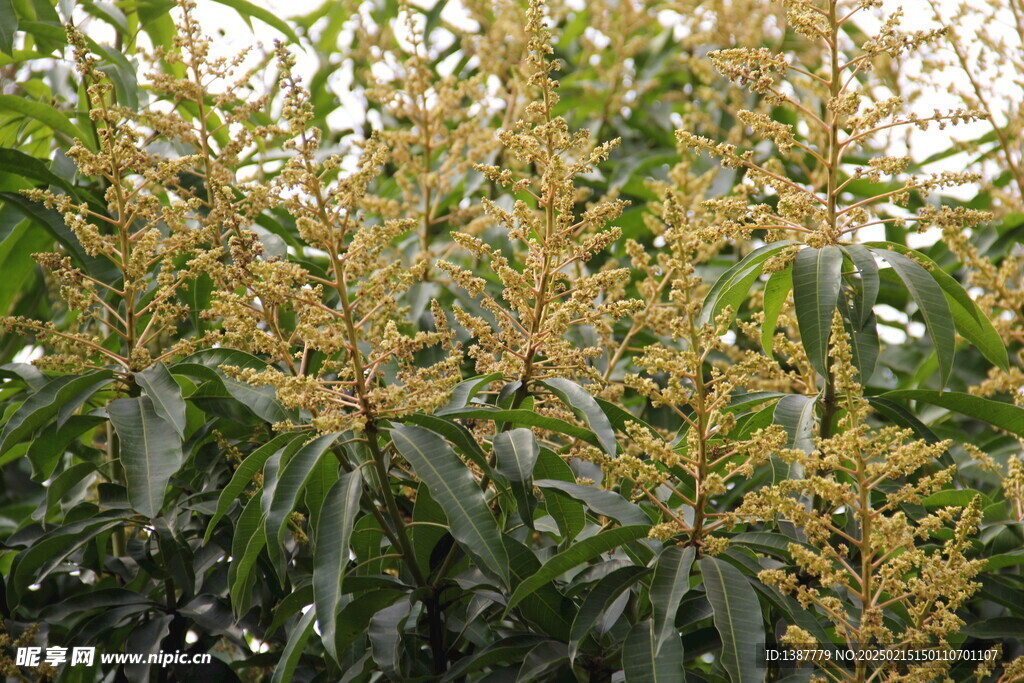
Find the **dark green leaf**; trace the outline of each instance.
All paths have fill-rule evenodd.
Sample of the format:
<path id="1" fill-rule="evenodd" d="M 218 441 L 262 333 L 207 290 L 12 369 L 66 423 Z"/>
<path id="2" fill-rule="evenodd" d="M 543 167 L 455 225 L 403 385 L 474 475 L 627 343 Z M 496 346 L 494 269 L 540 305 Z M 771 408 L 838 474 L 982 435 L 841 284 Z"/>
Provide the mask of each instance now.
<path id="1" fill-rule="evenodd" d="M 597 514 L 607 516 L 617 520 L 624 525 L 637 525 L 650 524 L 650 519 L 639 506 L 628 501 L 622 496 L 616 492 L 559 480 L 545 479 L 539 479 L 534 482 L 535 486 L 544 489 L 554 489 L 582 502 Z"/>
<path id="2" fill-rule="evenodd" d="M 923 316 L 927 330 L 935 347 L 940 369 L 939 378 L 940 387 L 944 387 L 952 371 L 955 352 L 955 336 L 953 319 L 950 308 L 942 289 L 937 283 L 933 276 L 914 260 L 892 250 L 876 248 L 875 251 L 887 261 L 906 286 Z"/>
<path id="3" fill-rule="evenodd" d="M 290 633 L 277 665 L 274 670 L 271 680 L 272 683 L 282 683 L 292 681 L 294 673 L 307 642 L 313 631 L 316 615 L 315 610 L 310 609 L 302 617 Z"/>
<path id="4" fill-rule="evenodd" d="M 860 323 L 858 327 L 866 325 L 876 303 L 880 287 L 880 281 L 877 264 L 871 252 L 862 245 L 852 244 L 839 247 L 851 260 L 860 275 L 861 287 L 861 297 L 858 308 L 860 312 Z"/>
<path id="5" fill-rule="evenodd" d="M 608 419 L 592 395 L 576 383 L 563 378 L 550 378 L 541 383 L 551 391 L 581 419 L 585 422 L 596 435 L 602 447 L 608 455 L 615 456 L 617 448 L 614 432 Z"/>
<path id="6" fill-rule="evenodd" d="M 720 658 L 733 683 L 764 682 L 765 670 L 757 666 L 757 657 L 764 651 L 765 637 L 760 606 L 756 593 L 740 571 L 728 563 L 712 557 L 703 557 L 698 562 L 708 599 L 714 612 L 714 622 L 721 638 L 722 646 Z"/>
<path id="7" fill-rule="evenodd" d="M 279 434 L 246 456 L 238 466 L 227 485 L 222 489 L 219 496 L 216 510 L 209 523 L 204 538 L 203 544 L 208 542 L 218 522 L 227 512 L 233 503 L 251 481 L 257 472 L 261 470 L 265 462 L 274 454 L 283 454 L 286 446 L 292 443 L 298 435 L 293 433 Z"/>
<path id="8" fill-rule="evenodd" d="M 394 443 L 399 452 L 411 464 L 417 475 L 428 487 L 433 497 L 444 510 L 450 524 L 453 537 L 482 565 L 501 577 L 507 585 L 509 579 L 508 558 L 501 540 L 501 533 L 481 491 L 469 470 L 443 439 L 432 432 L 415 426 L 395 426 L 391 430 Z"/>
<path id="9" fill-rule="evenodd" d="M 272 495 L 266 521 L 267 550 L 282 580 L 284 579 L 283 545 L 288 519 L 298 502 L 299 496 L 320 459 L 337 438 L 338 434 L 327 434 L 319 437 L 303 445 L 283 466 Z"/>
<path id="10" fill-rule="evenodd" d="M 496 458 L 496 469 L 511 481 L 523 483 L 530 481 L 540 450 L 539 445 L 532 431 L 526 428 L 516 428 L 511 430 L 497 434 L 494 438 L 493 447 Z"/>
<path id="11" fill-rule="evenodd" d="M 626 566 L 613 571 L 601 579 L 587 595 L 572 625 L 569 646 L 569 659 L 574 661 L 584 638 L 588 635 L 601 616 L 621 594 L 643 576 L 650 572 L 648 568 L 637 566 Z"/>
<path id="12" fill-rule="evenodd" d="M 0 454 L 4 453 L 13 445 L 23 440 L 54 417 L 64 404 L 72 400 L 82 392 L 92 387 L 98 387 L 113 377 L 113 372 L 102 370 L 78 376 L 70 375 L 60 376 L 51 380 L 44 386 L 30 395 L 10 417 L 0 433 Z"/>
<path id="13" fill-rule="evenodd" d="M 113 400 L 107 407 L 110 420 L 120 440 L 119 457 L 126 476 L 128 497 L 133 508 L 147 517 L 156 517 L 162 508 L 167 486 L 172 475 L 180 468 L 183 456 L 181 441 L 173 426 L 159 415 L 150 399 L 143 397 Z"/>
<path id="14" fill-rule="evenodd" d="M 899 390 L 883 393 L 881 398 L 901 400 L 913 400 L 939 406 L 977 419 L 1024 438 L 1024 409 L 1009 403 L 1005 403 L 960 392 L 941 392 L 925 390 Z"/>
<path id="15" fill-rule="evenodd" d="M 680 602 L 689 589 L 690 572 L 695 556 L 695 549 L 691 546 L 684 548 L 674 546 L 664 550 L 657 559 L 651 584 L 650 595 L 652 610 L 654 645 L 655 655 L 659 654 L 663 646 L 671 639 L 678 640 L 679 633 L 675 626 L 675 618 Z"/>
<path id="16" fill-rule="evenodd" d="M 656 645 L 653 622 L 649 619 L 635 624 L 627 636 L 623 645 L 622 663 L 626 683 L 681 683 L 687 679 L 683 669 L 683 653 L 682 642 L 679 637 L 674 637 L 669 640 L 659 649 Z"/>
<path id="17" fill-rule="evenodd" d="M 775 407 L 774 412 L 774 421 L 786 429 L 788 436 L 787 448 L 798 448 L 809 454 L 814 450 L 813 438 L 816 421 L 815 413 L 816 397 L 792 394 L 781 397 Z"/>
<path id="18" fill-rule="evenodd" d="M 401 627 L 409 615 L 412 605 L 409 600 L 400 600 L 374 614 L 369 623 L 368 633 L 373 659 L 385 674 L 391 678 L 396 679 L 400 678 L 399 672 L 401 651 L 400 647 L 402 632 Z"/>
<path id="19" fill-rule="evenodd" d="M 586 523 L 586 517 L 583 505 L 575 500 L 567 496 L 545 496 L 544 504 L 548 512 L 554 519 L 558 526 L 563 538 L 571 540 L 583 529 Z M 533 473 L 540 479 L 561 481 L 576 484 L 576 477 L 569 465 L 558 455 L 549 449 L 542 448 Z"/>
<path id="20" fill-rule="evenodd" d="M 506 613 L 533 591 L 545 585 L 567 571 L 621 545 L 647 536 L 650 524 L 614 528 L 606 530 L 586 539 L 577 542 L 553 556 L 535 573 L 517 587 L 509 600 Z"/>
<path id="21" fill-rule="evenodd" d="M 764 320 L 762 328 L 761 341 L 762 349 L 769 358 L 773 358 L 772 340 L 775 334 L 778 317 L 789 294 L 793 287 L 792 274 L 792 268 L 786 268 L 771 275 L 765 286 L 764 295 Z"/>
<path id="22" fill-rule="evenodd" d="M 1009 361 L 1006 347 L 987 316 L 981 311 L 961 284 L 936 263 L 919 252 L 891 242 L 878 243 L 923 263 L 930 268 L 929 273 L 945 294 L 957 331 L 980 351 L 984 357 L 994 364 L 1004 369 L 1008 369 Z"/>
<path id="23" fill-rule="evenodd" d="M 357 470 L 342 475 L 328 493 L 323 505 L 316 534 L 313 573 L 313 594 L 324 647 L 330 656 L 340 662 L 336 646 L 336 619 L 341 604 L 342 584 L 346 567 L 349 561 L 349 551 L 352 531 L 358 510 L 362 486 L 362 478 Z"/>
<path id="24" fill-rule="evenodd" d="M 174 427 L 180 437 L 184 437 L 186 422 L 186 405 L 181 393 L 181 388 L 174 379 L 163 362 L 157 362 L 135 375 L 135 379 L 153 403 L 155 409 L 160 416 Z"/>
<path id="25" fill-rule="evenodd" d="M 833 315 L 838 302 L 841 282 L 843 255 L 838 247 L 826 246 L 820 249 L 807 247 L 798 252 L 793 269 L 793 285 L 795 310 L 803 346 L 813 366 L 822 376 L 826 375 L 826 362 Z"/>

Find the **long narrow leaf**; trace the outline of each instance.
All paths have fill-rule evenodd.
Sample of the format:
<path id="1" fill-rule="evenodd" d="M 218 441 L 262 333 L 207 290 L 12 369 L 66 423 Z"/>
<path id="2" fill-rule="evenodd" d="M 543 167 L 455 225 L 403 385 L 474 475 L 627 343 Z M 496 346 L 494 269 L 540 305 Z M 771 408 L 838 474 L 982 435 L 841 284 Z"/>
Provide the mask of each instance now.
<path id="1" fill-rule="evenodd" d="M 712 606 L 714 622 L 722 643 L 720 658 L 733 683 L 762 683 L 765 677 L 765 669 L 757 667 L 757 657 L 764 649 L 765 637 L 760 606 L 756 593 L 740 571 L 728 563 L 712 557 L 703 557 L 698 563 L 709 602 Z"/>
<path id="2" fill-rule="evenodd" d="M 802 249 L 796 256 L 793 274 L 794 304 L 802 342 L 809 359 L 814 367 L 823 377 L 826 373 L 826 363 L 832 320 L 839 298 L 843 257 L 838 247 L 826 246 L 820 249 L 809 247 Z"/>
<path id="3" fill-rule="evenodd" d="M 480 489 L 469 470 L 441 437 L 423 428 L 412 426 L 396 426 L 390 429 L 393 441 L 400 454 L 411 464 L 417 475 L 426 485 L 447 516 L 453 537 L 483 566 L 501 577 L 507 585 L 509 579 L 508 558 L 501 540 L 501 533 Z"/>
<path id="4" fill-rule="evenodd" d="M 349 559 L 349 550 L 352 531 L 358 509 L 362 486 L 362 478 L 357 470 L 342 475 L 328 493 L 322 507 L 317 530 L 312 582 L 315 607 L 325 650 L 338 662 L 339 656 L 335 641 L 337 616 L 341 602 L 344 571 Z"/>
<path id="5" fill-rule="evenodd" d="M 168 483 L 172 475 L 180 468 L 183 459 L 181 441 L 173 425 L 161 417 L 148 396 L 115 400 L 108 405 L 108 414 L 120 441 L 119 456 L 126 475 L 128 499 L 133 508 L 147 517 L 156 517 L 162 508 Z"/>

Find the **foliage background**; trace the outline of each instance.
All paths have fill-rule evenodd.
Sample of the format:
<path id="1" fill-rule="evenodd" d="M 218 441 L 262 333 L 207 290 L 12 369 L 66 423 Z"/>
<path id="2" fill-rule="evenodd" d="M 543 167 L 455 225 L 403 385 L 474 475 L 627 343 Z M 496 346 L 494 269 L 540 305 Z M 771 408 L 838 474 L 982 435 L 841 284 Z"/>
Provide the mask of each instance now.
<path id="1" fill-rule="evenodd" d="M 903 33 L 875 3 L 652 2 L 408 4 L 329 2 L 289 21 L 241 0 L 221 4 L 278 32 L 284 42 L 237 61 L 205 38 L 201 9 L 155 0 L 109 3 L 0 0 L 0 310 L 3 315 L 0 527 L 8 676 L 30 679 L 403 680 L 808 680 L 812 671 L 756 665 L 762 643 L 942 645 L 1001 653 L 979 680 L 1021 680 L 1024 485 L 1024 296 L 1019 52 L 1024 26 L 1017 4 L 907 6 L 912 25 Z M 12 648 L 30 644 L 215 653 L 211 666 L 17 668 Z M 822 668 L 835 680 L 970 680 L 977 663 L 938 666 Z M 921 151 L 917 128 L 970 120 L 958 143 Z M 948 82 L 956 85 L 954 116 L 927 105 Z M 854 110 L 827 80 L 845 61 Z M 865 129 L 843 160 L 831 153 Z"/>

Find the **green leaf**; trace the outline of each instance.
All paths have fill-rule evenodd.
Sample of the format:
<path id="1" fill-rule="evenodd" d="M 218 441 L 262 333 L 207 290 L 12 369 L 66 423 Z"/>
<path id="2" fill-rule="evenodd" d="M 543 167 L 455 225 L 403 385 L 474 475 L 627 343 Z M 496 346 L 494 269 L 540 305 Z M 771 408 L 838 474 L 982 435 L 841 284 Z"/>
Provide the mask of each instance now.
<path id="1" fill-rule="evenodd" d="M 659 653 L 664 645 L 671 639 L 679 640 L 679 633 L 675 626 L 675 619 L 680 602 L 689 589 L 690 570 L 695 558 L 695 549 L 691 546 L 684 548 L 675 546 L 665 549 L 659 556 L 656 563 L 650 589 L 650 598 L 652 606 L 654 645 L 655 656 Z"/>
<path id="2" fill-rule="evenodd" d="M 611 572 L 600 580 L 587 594 L 572 624 L 569 645 L 569 661 L 574 661 L 584 638 L 588 635 L 601 616 L 618 598 L 620 594 L 643 576 L 650 572 L 648 568 L 634 565 L 622 567 Z"/>
<path id="3" fill-rule="evenodd" d="M 786 299 L 793 286 L 791 267 L 771 274 L 764 290 L 764 321 L 762 327 L 761 341 L 762 349 L 769 358 L 773 358 L 773 352 L 772 343 L 778 319 Z"/>
<path id="4" fill-rule="evenodd" d="M 861 297 L 859 309 L 860 313 L 860 326 L 866 325 L 876 303 L 880 287 L 880 281 L 877 264 L 871 252 L 864 245 L 852 244 L 839 247 L 850 258 L 860 275 L 861 283 Z"/>
<path id="5" fill-rule="evenodd" d="M 855 325 L 856 321 L 844 315 L 843 323 L 845 330 L 849 336 L 852 361 L 858 372 L 858 382 L 863 385 L 867 384 L 874 373 L 880 349 L 880 343 L 877 331 L 877 322 L 876 318 L 872 312 L 861 328 Z M 855 314 L 856 310 L 851 308 L 848 312 Z"/>
<path id="6" fill-rule="evenodd" d="M 942 289 L 931 274 L 915 261 L 893 250 L 875 248 L 876 252 L 886 259 L 906 286 L 922 314 L 929 334 L 935 347 L 940 369 L 939 376 L 940 387 L 944 387 L 952 371 L 955 352 L 955 336 L 953 319 L 950 308 Z"/>
<path id="7" fill-rule="evenodd" d="M 981 496 L 983 507 L 990 505 L 992 501 L 985 495 L 981 492 L 973 489 L 956 489 L 954 490 L 943 490 L 930 495 L 922 500 L 921 504 L 926 507 L 945 507 L 949 506 L 958 507 L 965 507 L 971 504 L 976 496 Z"/>
<path id="8" fill-rule="evenodd" d="M 511 430 L 497 434 L 494 438 L 493 447 L 496 458 L 496 469 L 511 481 L 523 483 L 529 482 L 532 476 L 533 470 L 540 453 L 540 447 L 532 431 L 526 428 L 516 428 Z"/>
<path id="9" fill-rule="evenodd" d="M 550 390 L 581 419 L 587 424 L 596 435 L 602 447 L 608 455 L 615 457 L 617 449 L 614 431 L 608 419 L 592 395 L 576 383 L 563 378 L 550 378 L 540 383 Z"/>
<path id="10" fill-rule="evenodd" d="M 493 439 L 496 469 L 499 473 L 509 479 L 520 516 L 530 529 L 534 528 L 533 519 L 533 511 L 536 501 L 533 495 L 533 488 L 530 484 L 534 468 L 540 451 L 540 447 L 532 431 L 527 428 L 517 428 L 499 433 Z"/>
<path id="11" fill-rule="evenodd" d="M 275 389 L 270 385 L 255 386 L 227 377 L 219 366 L 237 367 L 262 371 L 267 369 L 268 364 L 255 356 L 241 351 L 219 348 L 202 350 L 176 363 L 172 368 L 176 374 L 183 374 L 200 377 L 206 380 L 215 379 L 220 382 L 233 398 L 258 417 L 269 423 L 276 423 L 297 417 L 285 410 L 277 399 Z"/>
<path id="12" fill-rule="evenodd" d="M 535 573 L 517 587 L 509 600 L 506 610 L 506 614 L 529 594 L 571 569 L 615 548 L 631 541 L 646 537 L 651 524 L 645 524 L 609 529 L 577 542 L 553 556 Z"/>
<path id="13" fill-rule="evenodd" d="M 485 473 L 489 473 L 491 468 L 486 455 L 481 448 L 476 439 L 464 426 L 448 418 L 416 413 L 400 418 L 400 422 L 421 426 L 437 433 L 449 441 L 463 454 L 479 466 Z"/>
<path id="14" fill-rule="evenodd" d="M 479 486 L 469 470 L 442 438 L 430 431 L 414 426 L 395 426 L 390 429 L 393 441 L 400 454 L 411 464 L 417 475 L 427 486 L 432 496 L 444 510 L 450 524 L 452 535 L 476 561 L 502 578 L 507 585 L 509 580 L 508 557 L 501 540 L 501 533 Z"/>
<path id="15" fill-rule="evenodd" d="M 562 641 L 568 640 L 571 626 L 570 621 L 573 617 L 573 603 L 559 592 L 553 585 L 547 584 L 533 591 L 519 603 L 518 614 L 532 625 L 536 632 L 542 633 Z M 541 565 L 533 551 L 507 533 L 503 538 L 504 546 L 508 554 L 511 583 L 511 587 L 517 587 L 540 569 Z"/>
<path id="16" fill-rule="evenodd" d="M 88 274 L 97 279 L 108 284 L 113 284 L 121 278 L 121 274 L 110 261 L 98 255 L 94 256 L 87 254 L 75 235 L 64 222 L 61 214 L 54 209 L 47 209 L 43 205 L 31 201 L 19 194 L 10 192 L 0 192 L 0 197 L 6 205 L 16 209 L 35 223 L 41 226 L 68 251 L 73 260 Z"/>
<path id="17" fill-rule="evenodd" d="M 544 504 L 548 512 L 557 523 L 563 539 L 571 540 L 586 526 L 586 516 L 583 505 L 577 501 L 567 496 L 545 496 Z M 569 465 L 558 455 L 549 449 L 542 448 L 534 470 L 535 477 L 546 480 L 556 480 L 576 484 L 576 477 Z"/>
<path id="18" fill-rule="evenodd" d="M 252 598 L 252 586 L 255 580 L 253 569 L 260 553 L 266 544 L 266 537 L 263 531 L 265 516 L 262 510 L 262 492 L 249 499 L 237 521 L 232 540 L 231 554 L 234 560 L 229 564 L 228 577 L 229 592 L 233 613 L 240 619 L 247 611 Z"/>
<path id="19" fill-rule="evenodd" d="M 0 281 L 0 316 L 11 314 L 13 305 L 31 292 L 33 282 L 36 278 L 35 272 L 38 265 L 31 255 L 52 248 L 53 240 L 44 230 L 39 230 L 33 221 L 25 220 L 18 223 L 6 236 L 0 244 L 0 271 L 5 275 Z"/>
<path id="20" fill-rule="evenodd" d="M 120 441 L 119 456 L 126 475 L 128 499 L 133 508 L 147 517 L 156 517 L 162 507 L 170 477 L 181 467 L 182 457 L 181 441 L 172 424 L 161 418 L 148 396 L 115 400 L 108 405 L 108 414 Z"/>
<path id="21" fill-rule="evenodd" d="M 683 664 L 683 650 L 681 638 L 675 637 L 666 642 L 663 647 L 658 649 L 654 633 L 655 627 L 651 620 L 645 620 L 633 626 L 623 644 L 622 663 L 626 683 L 679 683 L 686 680 Z"/>
<path id="22" fill-rule="evenodd" d="M 988 317 L 983 313 L 958 281 L 932 260 L 919 252 L 891 242 L 881 243 L 890 249 L 923 262 L 930 267 L 929 273 L 943 291 L 950 309 L 957 331 L 981 352 L 984 357 L 995 365 L 1005 370 L 1009 368 L 1007 349 Z"/>
<path id="23" fill-rule="evenodd" d="M 959 392 L 941 392 L 925 390 L 897 390 L 882 394 L 882 398 L 901 400 L 913 400 L 939 406 L 982 421 L 1024 438 L 1024 409 L 1014 405 Z"/>
<path id="24" fill-rule="evenodd" d="M 650 519 L 638 505 L 630 502 L 616 492 L 559 480 L 547 479 L 539 479 L 534 481 L 534 485 L 543 489 L 553 489 L 582 502 L 597 514 L 613 518 L 623 525 L 637 525 L 650 524 Z"/>
<path id="25" fill-rule="evenodd" d="M 567 435 L 587 442 L 598 447 L 603 445 L 592 431 L 559 419 L 541 415 L 531 410 L 521 409 L 466 408 L 446 413 L 445 417 L 451 419 L 486 419 L 495 421 L 528 426 L 533 426 Z"/>
<path id="26" fill-rule="evenodd" d="M 234 9 L 250 26 L 250 17 L 258 19 L 282 33 L 298 48 L 300 44 L 300 40 L 289 25 L 283 20 L 271 12 L 245 0 L 213 0 L 216 2 Z"/>
<path id="27" fill-rule="evenodd" d="M 186 405 L 181 392 L 181 388 L 174 379 L 163 362 L 157 362 L 135 375 L 135 379 L 151 400 L 158 414 L 173 426 L 180 437 L 184 437 L 186 425 Z"/>
<path id="28" fill-rule="evenodd" d="M 32 480 L 39 482 L 43 482 L 52 476 L 57 465 L 70 443 L 81 435 L 105 421 L 103 417 L 91 415 L 75 415 L 59 428 L 43 430 L 32 442 L 26 454 L 32 466 Z"/>
<path id="29" fill-rule="evenodd" d="M 6 110 L 25 117 L 37 120 L 55 131 L 63 134 L 70 139 L 78 138 L 87 144 L 89 139 L 81 129 L 70 121 L 68 117 L 59 110 L 50 105 L 28 99 L 24 96 L 12 95 L 0 95 L 0 110 Z"/>
<path id="30" fill-rule="evenodd" d="M 337 440 L 338 434 L 328 434 L 319 437 L 303 445 L 283 466 L 272 495 L 267 517 L 265 529 L 268 544 L 267 549 L 280 578 L 284 581 L 285 573 L 283 547 L 288 518 L 297 505 L 300 494 L 323 454 Z"/>
<path id="31" fill-rule="evenodd" d="M 13 55 L 13 45 L 14 35 L 18 28 L 18 17 L 13 4 L 12 0 L 0 0 L 0 51 L 8 55 Z"/>
<path id="32" fill-rule="evenodd" d="M 400 679 L 401 640 L 402 634 L 401 626 L 408 617 L 412 606 L 411 600 L 400 600 L 377 612 L 370 620 L 367 632 L 370 642 L 373 659 L 384 673 L 391 679 L 396 680 Z"/>
<path id="33" fill-rule="evenodd" d="M 76 190 L 73 185 L 63 178 L 53 173 L 42 160 L 14 149 L 0 148 L 0 166 L 5 172 L 10 173 L 32 180 L 59 187 L 67 191 L 71 196 L 76 196 Z M 0 0 L 0 15 L 3 15 L 2 5 L 9 0 Z M 0 26 L 0 33 L 4 30 Z"/>
<path id="34" fill-rule="evenodd" d="M 358 512 L 362 486 L 362 478 L 358 469 L 341 476 L 328 493 L 321 510 L 316 536 L 312 581 L 315 607 L 324 647 L 330 656 L 340 663 L 339 653 L 336 648 L 337 616 L 341 605 L 342 585 L 346 567 L 349 561 L 349 551 L 353 526 Z"/>
<path id="35" fill-rule="evenodd" d="M 277 665 L 274 670 L 271 680 L 272 683 L 281 683 L 293 680 L 295 670 L 304 651 L 306 643 L 312 634 L 316 616 L 315 610 L 310 609 L 302 617 L 290 633 L 284 649 L 282 651 Z"/>
<path id="36" fill-rule="evenodd" d="M 9 574 L 9 598 L 13 604 L 19 604 L 22 596 L 27 592 L 30 585 L 40 583 L 71 554 L 103 533 L 120 525 L 124 522 L 122 510 L 112 510 L 78 521 L 64 524 L 38 538 L 26 549 L 16 555 Z"/>
<path id="37" fill-rule="evenodd" d="M 728 563 L 712 557 L 703 557 L 698 563 L 709 602 L 712 606 L 714 623 L 722 642 L 720 659 L 733 683 L 756 683 L 764 681 L 765 669 L 757 667 L 757 657 L 765 648 L 765 634 L 762 625 L 762 614 L 756 593 L 740 571 Z"/>
<path id="38" fill-rule="evenodd" d="M 106 369 L 79 376 L 70 375 L 60 376 L 51 380 L 44 386 L 29 396 L 7 420 L 0 435 L 0 454 L 4 453 L 12 446 L 21 441 L 51 420 L 58 412 L 61 407 L 88 388 L 101 386 L 103 381 L 111 379 L 114 374 Z"/>
<path id="39" fill-rule="evenodd" d="M 467 406 L 472 398 L 484 387 L 493 382 L 503 379 L 503 373 L 497 372 L 486 375 L 483 375 L 467 379 L 456 385 L 452 390 L 450 401 L 443 408 L 436 411 L 436 415 L 443 415 L 449 412 L 463 408 Z"/>
<path id="40" fill-rule="evenodd" d="M 803 346 L 812 364 L 821 376 L 825 376 L 829 340 L 833 315 L 838 302 L 841 282 L 843 255 L 837 247 L 827 246 L 820 249 L 807 247 L 798 252 L 793 269 L 793 285 L 795 310 Z"/>
<path id="41" fill-rule="evenodd" d="M 764 262 L 796 243 L 790 240 L 782 240 L 755 249 L 732 267 L 716 281 L 705 298 L 699 319 L 700 324 L 712 323 L 726 306 L 731 306 L 734 316 L 746 298 L 752 284 L 761 274 Z"/>
<path id="42" fill-rule="evenodd" d="M 808 454 L 814 450 L 813 435 L 816 422 L 815 410 L 816 398 L 802 395 L 790 394 L 782 397 L 775 406 L 774 413 L 774 422 L 781 425 L 786 429 L 788 436 L 787 448 L 798 448 Z"/>
<path id="43" fill-rule="evenodd" d="M 246 456 L 236 469 L 227 485 L 221 490 L 215 512 L 211 518 L 204 536 L 203 544 L 207 543 L 211 537 L 217 524 L 224 516 L 241 493 L 252 480 L 256 473 L 260 471 L 268 459 L 275 454 L 283 454 L 286 446 L 291 445 L 299 435 L 294 433 L 283 433 L 276 436 Z"/>

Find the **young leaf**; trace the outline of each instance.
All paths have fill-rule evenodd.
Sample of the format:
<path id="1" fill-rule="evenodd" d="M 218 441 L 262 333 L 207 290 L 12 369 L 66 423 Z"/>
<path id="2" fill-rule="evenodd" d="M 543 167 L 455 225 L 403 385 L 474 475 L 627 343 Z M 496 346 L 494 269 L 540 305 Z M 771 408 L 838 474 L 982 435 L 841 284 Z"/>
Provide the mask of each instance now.
<path id="1" fill-rule="evenodd" d="M 843 259 L 841 250 L 833 246 L 826 246 L 820 249 L 808 247 L 797 253 L 793 271 L 794 305 L 802 342 L 809 359 L 820 375 L 826 375 L 826 361 L 833 314 L 838 303 Z"/>

